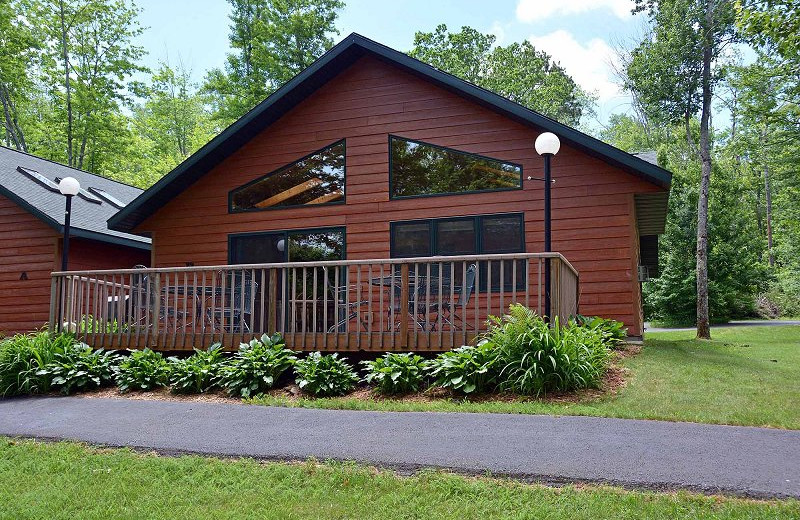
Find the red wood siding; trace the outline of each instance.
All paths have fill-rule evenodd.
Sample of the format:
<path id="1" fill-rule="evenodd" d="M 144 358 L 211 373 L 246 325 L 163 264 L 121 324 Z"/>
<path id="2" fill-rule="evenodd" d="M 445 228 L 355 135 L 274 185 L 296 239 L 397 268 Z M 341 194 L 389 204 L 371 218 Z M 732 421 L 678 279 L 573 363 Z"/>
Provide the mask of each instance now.
<path id="1" fill-rule="evenodd" d="M 0 196 L 0 336 L 37 329 L 45 325 L 49 317 L 51 271 L 60 267 L 60 237 L 53 229 L 6 197 Z M 128 268 L 138 263 L 149 264 L 150 252 L 88 240 L 72 238 L 70 242 L 70 270 Z M 24 272 L 27 279 L 21 279 Z"/>
<path id="2" fill-rule="evenodd" d="M 57 236 L 54 230 L 7 198 L 0 194 L 0 335 L 6 335 L 17 332 L 31 330 L 41 327 L 47 322 L 49 314 L 50 284 L 50 273 L 56 265 L 55 249 Z M 21 279 L 24 272 L 26 280 Z"/>
<path id="3" fill-rule="evenodd" d="M 138 230 L 154 233 L 154 266 L 170 266 L 223 264 L 227 262 L 227 238 L 230 233 L 332 226 L 347 226 L 347 254 L 350 259 L 383 258 L 389 257 L 389 222 L 409 219 L 514 212 L 525 213 L 526 247 L 529 253 L 543 250 L 543 190 L 541 181 L 525 181 L 523 190 L 389 201 L 387 133 L 417 139 L 522 164 L 525 176 L 542 177 L 542 161 L 532 146 L 539 131 L 525 126 L 373 58 L 362 58 L 256 137 L 140 225 Z M 640 334 L 639 291 L 634 262 L 638 247 L 632 201 L 633 193 L 659 191 L 658 187 L 565 145 L 553 162 L 553 250 L 562 252 L 581 273 L 581 313 L 612 317 L 626 322 L 632 334 Z M 227 212 L 228 191 L 342 138 L 347 139 L 346 204 L 233 214 Z"/>

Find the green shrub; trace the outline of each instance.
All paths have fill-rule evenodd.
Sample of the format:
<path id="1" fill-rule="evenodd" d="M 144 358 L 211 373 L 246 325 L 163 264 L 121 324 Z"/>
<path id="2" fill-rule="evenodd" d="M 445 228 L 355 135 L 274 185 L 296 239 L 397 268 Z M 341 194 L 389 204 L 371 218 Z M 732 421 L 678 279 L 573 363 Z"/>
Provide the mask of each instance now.
<path id="1" fill-rule="evenodd" d="M 315 396 L 332 396 L 345 394 L 351 390 L 360 379 L 351 365 L 346 362 L 346 358 L 339 358 L 337 354 L 323 355 L 319 352 L 310 353 L 306 358 L 296 361 L 295 366 L 296 383 L 304 391 Z"/>
<path id="2" fill-rule="evenodd" d="M 500 365 L 499 384 L 502 389 L 524 395 L 540 396 L 553 391 L 567 391 L 598 386 L 605 372 L 612 353 L 600 329 L 583 327 L 572 321 L 563 327 L 555 320 L 552 326 L 546 323 L 530 309 L 518 304 L 512 304 L 507 315 L 501 318 L 493 317 L 485 336 L 487 343 L 497 350 Z"/>
<path id="3" fill-rule="evenodd" d="M 239 350 L 227 364 L 222 368 L 219 378 L 219 386 L 225 388 L 229 394 L 244 397 L 249 397 L 263 393 L 272 388 L 280 376 L 294 364 L 297 358 L 294 352 L 286 347 L 281 336 L 277 333 L 271 337 L 265 334 L 260 339 L 254 339 L 248 343 L 241 344 Z"/>
<path id="4" fill-rule="evenodd" d="M 71 346 L 75 341 L 71 334 L 61 334 L 53 335 L 46 331 L 24 334 L 19 334 L 3 340 L 0 344 L 0 397 L 27 394 L 43 393 L 50 390 L 51 378 L 48 373 L 41 373 L 54 358 L 56 354 Z"/>
<path id="5" fill-rule="evenodd" d="M 74 343 L 55 353 L 53 360 L 37 373 L 50 377 L 52 388 L 60 389 L 63 394 L 68 395 L 76 391 L 85 390 L 113 384 L 120 358 L 115 352 L 94 349 L 83 343 Z"/>
<path id="6" fill-rule="evenodd" d="M 576 324 L 582 327 L 598 330 L 602 334 L 605 341 L 612 347 L 618 346 L 625 342 L 627 338 L 627 328 L 621 322 L 596 316 L 589 317 L 581 315 L 576 315 L 574 320 Z"/>
<path id="7" fill-rule="evenodd" d="M 169 365 L 163 354 L 147 349 L 133 351 L 120 362 L 117 375 L 117 385 L 121 392 L 136 390 L 145 391 L 168 385 L 169 375 Z"/>
<path id="8" fill-rule="evenodd" d="M 369 384 L 375 385 L 378 391 L 383 394 L 402 394 L 419 391 L 425 380 L 428 363 L 423 357 L 412 353 L 388 353 L 374 360 L 362 362 L 367 372 L 364 381 Z"/>
<path id="9" fill-rule="evenodd" d="M 497 352 L 493 345 L 485 341 L 481 341 L 475 346 L 463 346 L 441 354 L 430 362 L 430 374 L 435 380 L 434 384 L 463 394 L 481 393 L 492 390 L 496 385 L 498 373 L 497 363 L 498 359 Z"/>
<path id="10" fill-rule="evenodd" d="M 184 359 L 173 357 L 169 357 L 169 385 L 174 393 L 203 393 L 215 387 L 226 360 L 221 349 L 221 344 L 216 343 L 207 350 L 195 349 L 194 354 Z"/>

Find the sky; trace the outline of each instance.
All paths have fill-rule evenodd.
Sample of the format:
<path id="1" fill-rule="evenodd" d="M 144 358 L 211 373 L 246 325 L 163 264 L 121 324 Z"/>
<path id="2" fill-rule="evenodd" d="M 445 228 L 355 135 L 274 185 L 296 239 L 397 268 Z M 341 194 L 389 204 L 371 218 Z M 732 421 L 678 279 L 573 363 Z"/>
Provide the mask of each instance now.
<path id="1" fill-rule="evenodd" d="M 340 34 L 334 38 L 335 43 L 354 31 L 400 51 L 409 51 L 416 31 L 433 31 L 437 25 L 445 23 L 452 33 L 467 25 L 482 32 L 496 35 L 498 44 L 505 45 L 517 41 L 529 40 L 538 49 L 546 51 L 586 90 L 595 93 L 598 98 L 597 120 L 582 122 L 592 128 L 605 123 L 612 113 L 630 111 L 630 98 L 619 90 L 613 71 L 614 49 L 619 44 L 630 47 L 635 39 L 643 33 L 646 21 L 643 15 L 630 15 L 632 0 L 349 0 L 345 0 L 346 6 L 341 12 L 336 24 Z M 145 62 L 154 70 L 160 61 L 167 60 L 171 63 L 181 61 L 191 70 L 196 81 L 200 81 L 208 69 L 223 66 L 228 50 L 229 4 L 224 0 L 138 0 L 137 5 L 142 8 L 141 23 L 146 28 L 138 43 L 150 51 Z"/>

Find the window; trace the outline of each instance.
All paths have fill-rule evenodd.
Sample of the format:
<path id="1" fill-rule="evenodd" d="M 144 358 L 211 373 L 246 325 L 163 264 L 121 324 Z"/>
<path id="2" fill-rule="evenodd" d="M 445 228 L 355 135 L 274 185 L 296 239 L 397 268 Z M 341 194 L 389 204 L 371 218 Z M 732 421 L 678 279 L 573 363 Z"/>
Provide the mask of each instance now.
<path id="1" fill-rule="evenodd" d="M 397 222 L 391 223 L 391 254 L 392 258 L 439 256 L 459 256 L 463 255 L 525 252 L 523 214 L 504 214 Z M 503 261 L 503 285 L 505 290 L 511 290 L 513 283 L 513 261 Z M 491 267 L 492 290 L 500 290 L 500 261 L 493 261 Z M 524 261 L 517 261 L 517 290 L 525 290 L 525 276 Z M 479 276 L 480 290 L 486 290 L 486 281 L 489 274 L 487 266 L 489 262 L 479 262 Z M 461 279 L 461 266 L 456 265 L 455 281 Z"/>
<path id="2" fill-rule="evenodd" d="M 255 211 L 296 206 L 343 203 L 345 199 L 345 141 L 341 140 L 230 192 L 229 197 L 229 211 L 234 212 Z"/>
<path id="3" fill-rule="evenodd" d="M 394 136 L 389 136 L 390 160 L 390 194 L 391 198 L 517 189 L 522 188 L 522 166 L 466 152 Z"/>
<path id="4" fill-rule="evenodd" d="M 322 228 L 320 229 L 267 232 L 230 235 L 229 240 L 229 264 L 237 264 L 297 262 L 333 260 L 340 260 L 345 258 L 345 228 Z"/>

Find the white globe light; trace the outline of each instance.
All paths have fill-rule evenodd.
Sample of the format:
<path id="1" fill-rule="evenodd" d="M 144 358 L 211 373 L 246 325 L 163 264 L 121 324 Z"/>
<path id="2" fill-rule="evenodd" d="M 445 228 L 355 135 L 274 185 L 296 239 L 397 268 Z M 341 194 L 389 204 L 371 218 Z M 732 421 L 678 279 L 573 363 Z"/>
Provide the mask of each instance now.
<path id="1" fill-rule="evenodd" d="M 80 185 L 78 180 L 72 177 L 67 177 L 62 179 L 59 183 L 59 189 L 62 194 L 66 196 L 73 196 L 78 194 L 80 189 Z"/>
<path id="2" fill-rule="evenodd" d="M 554 134 L 546 131 L 538 136 L 535 141 L 535 148 L 538 154 L 541 155 L 549 154 L 553 155 L 557 154 L 560 148 L 560 139 Z"/>
<path id="3" fill-rule="evenodd" d="M 276 245 L 278 251 L 283 252 L 285 251 L 285 243 L 284 239 L 280 239 L 277 243 Z"/>

